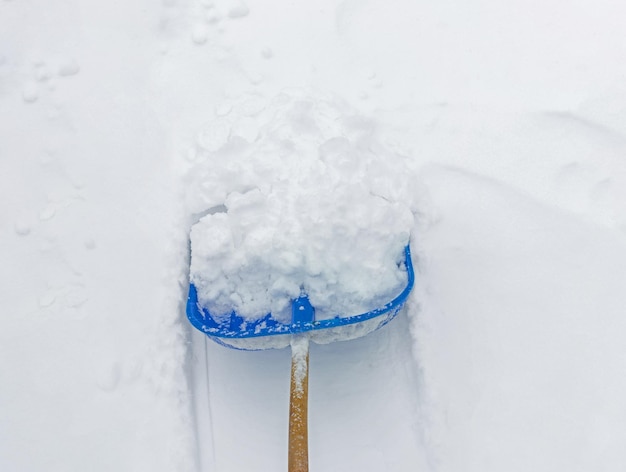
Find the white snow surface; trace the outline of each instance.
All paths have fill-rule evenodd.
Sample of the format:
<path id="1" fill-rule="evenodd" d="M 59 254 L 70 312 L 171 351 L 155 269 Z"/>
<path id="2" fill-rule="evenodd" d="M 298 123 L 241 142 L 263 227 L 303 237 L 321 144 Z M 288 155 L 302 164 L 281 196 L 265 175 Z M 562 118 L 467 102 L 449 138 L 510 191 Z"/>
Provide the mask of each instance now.
<path id="1" fill-rule="evenodd" d="M 626 463 L 626 316 L 626 63 L 625 5 L 611 0 L 569 2 L 431 2 L 392 0 L 294 2 L 229 0 L 128 0 L 124 2 L 0 0 L 0 470 L 13 472 L 120 471 L 286 471 L 290 350 L 245 352 L 224 348 L 190 327 L 183 312 L 189 280 L 189 240 L 192 224 L 202 217 L 202 230 L 218 231 L 220 219 L 237 224 L 226 233 L 240 244 L 255 242 L 250 227 L 277 221 L 276 208 L 318 232 L 328 228 L 313 222 L 351 218 L 351 206 L 366 208 L 367 233 L 347 228 L 396 260 L 408 214 L 417 285 L 403 313 L 381 330 L 351 341 L 310 346 L 309 395 L 310 470 L 381 472 L 623 471 Z M 304 154 L 270 153 L 283 132 Z M 393 207 L 391 227 L 368 202 Z M 299 228 L 274 225 L 278 243 Z M 304 107 L 317 125 L 290 118 Z M 330 232 L 322 236 L 338 247 L 345 241 Z M 352 188 L 365 199 L 354 202 Z"/>
<path id="2" fill-rule="evenodd" d="M 246 319 L 257 319 L 271 312 L 278 320 L 289 321 L 291 317 L 291 301 L 305 292 L 315 308 L 316 319 L 360 314 L 382 306 L 399 294 L 407 283 L 406 269 L 402 263 L 414 216 L 390 185 L 406 168 L 405 159 L 395 155 L 376 140 L 374 123 L 344 107 L 333 106 L 333 102 L 300 92 L 297 96 L 284 92 L 260 113 L 235 119 L 217 118 L 199 137 L 199 150 L 194 158 L 198 163 L 191 173 L 195 176 L 198 199 L 206 202 L 213 213 L 205 216 L 191 229 L 191 280 L 198 290 L 199 302 L 217 318 L 229 315 L 233 310 Z M 234 121 L 216 138 L 212 132 L 230 121 Z"/>

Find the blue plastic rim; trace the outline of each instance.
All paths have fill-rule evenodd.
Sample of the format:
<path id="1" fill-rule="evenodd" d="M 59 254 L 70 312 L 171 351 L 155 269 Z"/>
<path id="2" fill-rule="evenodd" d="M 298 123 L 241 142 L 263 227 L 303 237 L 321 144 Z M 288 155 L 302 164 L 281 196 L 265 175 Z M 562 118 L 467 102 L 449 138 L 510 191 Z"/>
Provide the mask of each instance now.
<path id="1" fill-rule="evenodd" d="M 414 273 L 409 244 L 404 249 L 405 256 L 404 263 L 407 274 L 407 284 L 400 294 L 383 306 L 361 314 L 344 317 L 338 317 L 322 320 L 315 320 L 315 310 L 305 294 L 292 301 L 292 318 L 291 323 L 285 323 L 277 320 L 269 313 L 260 319 L 253 321 L 246 320 L 233 311 L 229 317 L 220 317 L 219 321 L 215 319 L 207 309 L 199 304 L 196 287 L 190 284 L 186 309 L 187 317 L 193 326 L 218 342 L 227 345 L 229 339 L 233 340 L 266 336 L 293 334 L 338 327 L 360 323 L 379 317 L 384 317 L 378 327 L 382 326 L 392 319 L 399 311 L 406 301 L 414 285 Z"/>

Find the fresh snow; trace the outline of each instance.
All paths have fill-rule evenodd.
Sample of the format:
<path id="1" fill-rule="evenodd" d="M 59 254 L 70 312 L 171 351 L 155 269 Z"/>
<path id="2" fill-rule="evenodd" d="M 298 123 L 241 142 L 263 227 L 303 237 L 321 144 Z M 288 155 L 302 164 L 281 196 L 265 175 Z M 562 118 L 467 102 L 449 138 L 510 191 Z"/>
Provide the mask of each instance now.
<path id="1" fill-rule="evenodd" d="M 225 349 L 190 327 L 183 313 L 189 278 L 189 239 L 193 223 L 201 220 L 209 232 L 251 202 L 269 211 L 268 203 L 302 208 L 322 221 L 337 222 L 339 200 L 361 208 L 347 188 L 411 210 L 409 228 L 417 285 L 405 311 L 386 327 L 357 340 L 310 346 L 310 471 L 622 471 L 625 465 L 626 417 L 626 294 L 626 67 L 624 6 L 608 0 L 573 2 L 416 2 L 405 0 L 267 2 L 184 0 L 105 2 L 0 0 L 0 301 L 0 471 L 201 471 L 286 470 L 290 350 L 247 352 Z M 329 109 L 316 120 L 339 117 L 317 135 L 296 134 L 295 122 L 277 105 L 286 95 Z M 314 179 L 281 175 L 304 162 L 267 152 L 277 141 L 271 123 L 284 125 L 294 144 L 302 145 Z M 317 193 L 324 170 L 330 178 L 320 205 L 287 187 L 300 180 Z M 380 213 L 366 214 L 376 243 L 405 231 L 381 227 Z M 324 161 L 324 151 L 349 148 L 349 161 Z M 256 211 L 247 214 L 253 223 L 266 214 Z M 251 234 L 242 226 L 241 242 Z"/>
<path id="2" fill-rule="evenodd" d="M 315 308 L 316 320 L 360 314 L 385 305 L 399 294 L 407 283 L 406 269 L 402 263 L 413 220 L 412 214 L 390 183 L 406 168 L 406 160 L 385 149 L 376 139 L 374 124 L 352 111 L 311 95 L 295 96 L 284 93 L 259 113 L 233 121 L 220 136 L 203 143 L 194 158 L 197 163 L 190 172 L 196 184 L 192 191 L 197 200 L 206 202 L 210 212 L 191 229 L 191 280 L 198 290 L 199 302 L 217 318 L 230 315 L 233 310 L 248 320 L 258 319 L 271 312 L 276 319 L 287 322 L 291 319 L 291 301 L 305 292 Z M 223 117 L 208 125 L 203 137 L 231 120 Z"/>

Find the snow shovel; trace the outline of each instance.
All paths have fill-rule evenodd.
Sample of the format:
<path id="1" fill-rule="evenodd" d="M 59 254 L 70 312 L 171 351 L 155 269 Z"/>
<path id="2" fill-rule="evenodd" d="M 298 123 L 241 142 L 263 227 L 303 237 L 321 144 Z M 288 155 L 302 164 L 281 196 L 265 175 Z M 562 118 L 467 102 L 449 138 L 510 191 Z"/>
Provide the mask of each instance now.
<path id="1" fill-rule="evenodd" d="M 403 264 L 407 274 L 407 283 L 403 290 L 392 300 L 379 308 L 357 315 L 319 320 L 315 320 L 315 310 L 305 292 L 292 302 L 292 317 L 290 323 L 284 323 L 274 318 L 271 313 L 256 321 L 247 321 L 233 311 L 228 319 L 213 317 L 207 308 L 203 307 L 198 301 L 197 291 L 194 285 L 190 284 L 186 310 L 187 316 L 192 325 L 218 343 L 231 348 L 247 350 L 256 350 L 291 346 L 292 355 L 291 370 L 289 428 L 288 472 L 308 472 L 308 387 L 309 341 L 325 344 L 333 341 L 354 339 L 365 335 L 383 326 L 396 316 L 406 301 L 414 283 L 414 275 L 409 244 L 404 248 L 404 259 Z"/>

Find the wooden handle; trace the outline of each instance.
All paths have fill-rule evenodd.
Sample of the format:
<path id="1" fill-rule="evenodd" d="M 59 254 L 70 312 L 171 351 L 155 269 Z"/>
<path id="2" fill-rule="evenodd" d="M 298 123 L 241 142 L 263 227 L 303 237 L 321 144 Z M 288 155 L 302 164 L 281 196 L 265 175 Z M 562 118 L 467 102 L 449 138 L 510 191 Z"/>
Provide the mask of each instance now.
<path id="1" fill-rule="evenodd" d="M 294 337 L 291 343 L 292 355 L 290 397 L 289 436 L 288 472 L 308 472 L 308 377 L 309 355 L 309 341 L 307 336 Z"/>

